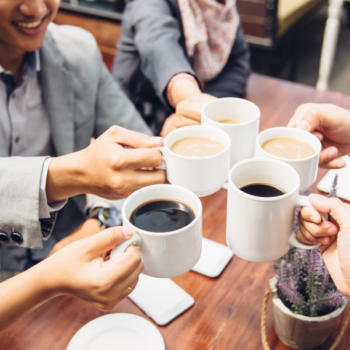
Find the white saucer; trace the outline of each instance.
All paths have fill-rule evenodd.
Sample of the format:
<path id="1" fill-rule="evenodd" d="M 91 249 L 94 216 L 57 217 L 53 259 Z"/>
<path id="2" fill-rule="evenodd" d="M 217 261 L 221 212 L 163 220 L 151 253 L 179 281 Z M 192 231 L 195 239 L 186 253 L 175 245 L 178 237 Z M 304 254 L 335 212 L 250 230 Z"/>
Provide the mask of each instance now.
<path id="1" fill-rule="evenodd" d="M 68 345 L 67 350 L 155 350 L 166 350 L 162 336 L 157 328 L 152 323 L 141 317 L 131 314 L 121 313 L 119 314 L 111 314 L 103 316 L 91 321 L 81 328 L 73 337 Z"/>

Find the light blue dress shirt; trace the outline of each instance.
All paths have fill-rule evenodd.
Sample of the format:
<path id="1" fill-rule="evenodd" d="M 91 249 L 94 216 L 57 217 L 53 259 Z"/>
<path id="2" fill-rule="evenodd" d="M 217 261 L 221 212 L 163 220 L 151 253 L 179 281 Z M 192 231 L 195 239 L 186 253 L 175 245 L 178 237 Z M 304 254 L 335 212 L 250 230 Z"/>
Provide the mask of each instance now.
<path id="1" fill-rule="evenodd" d="M 50 127 L 49 122 L 42 99 L 42 95 L 37 73 L 40 69 L 40 62 L 38 49 L 36 52 L 27 52 L 23 68 L 23 78 L 18 82 L 16 82 L 12 73 L 4 70 L 0 64 L 0 127 L 3 138 L 8 146 L 8 150 L 9 156 L 53 156 Z M 50 218 L 50 212 L 60 210 L 67 201 L 63 201 L 49 205 L 47 203 L 45 190 L 47 173 L 51 159 L 47 159 L 44 164 L 41 178 L 40 195 L 40 203 L 39 218 Z"/>

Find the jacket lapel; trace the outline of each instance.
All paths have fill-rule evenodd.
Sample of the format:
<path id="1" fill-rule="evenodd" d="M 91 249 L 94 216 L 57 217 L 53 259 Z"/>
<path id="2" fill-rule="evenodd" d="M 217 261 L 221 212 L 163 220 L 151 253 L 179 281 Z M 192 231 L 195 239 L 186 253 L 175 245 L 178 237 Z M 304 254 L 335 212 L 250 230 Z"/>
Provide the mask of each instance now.
<path id="1" fill-rule="evenodd" d="M 9 155 L 8 150 L 9 146 L 5 143 L 3 135 L 3 131 L 1 129 L 0 131 L 0 157 L 8 157 Z"/>
<path id="2" fill-rule="evenodd" d="M 39 74 L 39 79 L 41 86 L 43 97 L 43 101 L 49 118 L 54 148 L 57 156 L 63 155 L 73 152 L 75 143 L 74 136 L 74 111 L 75 107 L 74 76 L 65 66 L 67 62 L 59 50 L 49 31 L 46 34 L 45 40 L 40 50 L 40 60 L 41 68 Z"/>

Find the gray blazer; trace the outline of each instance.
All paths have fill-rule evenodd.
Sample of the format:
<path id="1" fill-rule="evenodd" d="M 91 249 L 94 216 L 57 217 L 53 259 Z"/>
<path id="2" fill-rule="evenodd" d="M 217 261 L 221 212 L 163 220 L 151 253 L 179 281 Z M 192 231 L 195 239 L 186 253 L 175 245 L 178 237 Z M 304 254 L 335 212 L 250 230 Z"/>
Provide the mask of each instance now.
<path id="1" fill-rule="evenodd" d="M 178 73 L 186 72 L 195 76 L 192 60 L 187 53 L 181 15 L 177 0 L 129 0 L 123 14 L 122 31 L 118 46 L 118 51 L 113 69 L 113 75 L 140 112 L 155 134 L 159 133 L 165 118 L 175 111 L 169 104 L 165 96 L 165 90 L 171 78 Z M 219 97 L 239 97 L 244 94 L 248 77 L 250 73 L 250 57 L 249 50 L 240 25 L 227 63 L 219 75 L 206 83 L 203 92 Z"/>
<path id="2" fill-rule="evenodd" d="M 40 50 L 41 69 L 39 73 L 39 79 L 42 91 L 43 100 L 50 123 L 53 144 L 56 157 L 86 148 L 89 144 L 91 137 L 97 137 L 107 130 L 111 125 L 119 125 L 126 128 L 148 134 L 152 133 L 133 105 L 113 79 L 103 62 L 94 37 L 86 31 L 77 27 L 50 24 L 43 44 Z M 0 160 L 0 190 L 2 195 L 0 203 L 0 228 L 10 233 L 13 227 L 22 234 L 24 241 L 20 246 L 11 240 L 8 245 L 32 248 L 43 248 L 43 235 L 38 217 L 39 213 L 39 186 L 41 170 L 45 157 L 15 157 Z M 59 240 L 65 237 L 84 221 L 83 211 L 85 204 L 85 194 L 69 199 L 67 204 L 58 214 L 54 229 L 53 224 L 56 218 L 54 216 L 46 235 L 52 234 Z M 8 157 L 8 148 L 0 136 L 0 157 Z M 2 248 L 3 257 L 7 255 L 4 244 Z M 16 268 L 13 264 L 4 268 Z"/>

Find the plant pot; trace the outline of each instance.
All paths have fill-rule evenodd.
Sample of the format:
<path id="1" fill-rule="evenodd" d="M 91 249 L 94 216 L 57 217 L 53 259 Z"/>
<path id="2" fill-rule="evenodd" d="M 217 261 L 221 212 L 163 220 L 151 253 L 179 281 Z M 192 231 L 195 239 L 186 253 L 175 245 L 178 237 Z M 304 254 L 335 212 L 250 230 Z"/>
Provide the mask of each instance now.
<path id="1" fill-rule="evenodd" d="M 342 306 L 331 313 L 320 317 L 310 317 L 296 314 L 286 307 L 278 296 L 277 293 L 277 277 L 275 277 L 270 280 L 270 287 L 272 294 L 272 301 L 275 331 L 279 339 L 288 346 L 297 349 L 313 349 L 324 343 L 347 305 Z"/>

